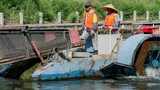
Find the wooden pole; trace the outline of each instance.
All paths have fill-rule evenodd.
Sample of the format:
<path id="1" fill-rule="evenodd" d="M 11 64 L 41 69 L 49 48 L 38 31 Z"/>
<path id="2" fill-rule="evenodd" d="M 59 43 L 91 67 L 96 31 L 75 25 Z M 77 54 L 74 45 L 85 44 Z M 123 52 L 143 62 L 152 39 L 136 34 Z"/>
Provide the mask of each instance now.
<path id="1" fill-rule="evenodd" d="M 18 23 L 23 24 L 23 13 L 21 12 L 20 11 L 19 16 L 20 22 Z"/>
<path id="2" fill-rule="evenodd" d="M 43 13 L 41 12 L 39 12 L 39 24 L 43 24 Z"/>
<path id="3" fill-rule="evenodd" d="M 146 21 L 149 21 L 149 11 L 146 11 Z"/>
<path id="4" fill-rule="evenodd" d="M 123 21 L 123 11 L 120 11 L 120 20 Z"/>
<path id="5" fill-rule="evenodd" d="M 60 23 L 62 23 L 62 13 L 60 12 L 58 12 L 58 18 L 57 22 Z"/>
<path id="6" fill-rule="evenodd" d="M 160 11 L 158 12 L 159 16 L 159 21 L 160 19 Z"/>
<path id="7" fill-rule="evenodd" d="M 0 25 L 4 25 L 4 14 L 0 12 Z"/>
<path id="8" fill-rule="evenodd" d="M 136 19 L 137 15 L 137 13 L 134 9 L 133 14 L 133 21 L 136 21 L 137 17 Z"/>
<path id="9" fill-rule="evenodd" d="M 79 13 L 80 12 L 76 11 L 76 16 L 77 16 L 76 20 L 79 22 L 80 22 L 80 18 Z"/>

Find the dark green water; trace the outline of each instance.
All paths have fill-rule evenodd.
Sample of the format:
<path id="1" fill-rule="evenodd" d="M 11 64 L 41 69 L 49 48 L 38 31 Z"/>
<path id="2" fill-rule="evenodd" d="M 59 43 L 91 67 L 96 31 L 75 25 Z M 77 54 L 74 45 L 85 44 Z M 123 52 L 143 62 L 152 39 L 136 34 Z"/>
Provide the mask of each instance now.
<path id="1" fill-rule="evenodd" d="M 27 82 L 12 80 L 0 79 L 0 89 L 3 90 L 160 90 L 160 82 L 158 81 L 135 81 L 121 80 L 75 80 L 57 81 L 50 81 L 32 82 Z"/>

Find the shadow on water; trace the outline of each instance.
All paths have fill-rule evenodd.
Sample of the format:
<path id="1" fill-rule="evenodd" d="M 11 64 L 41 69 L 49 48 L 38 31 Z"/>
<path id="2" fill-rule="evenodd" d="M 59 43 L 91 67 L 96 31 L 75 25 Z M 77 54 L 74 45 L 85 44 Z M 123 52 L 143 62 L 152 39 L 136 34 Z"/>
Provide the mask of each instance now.
<path id="1" fill-rule="evenodd" d="M 0 73 L 1 78 L 2 77 L 15 79 L 19 79 L 20 77 L 23 73 L 25 71 L 33 66 L 38 63 L 39 63 L 39 60 L 36 58 L 34 58 L 29 60 L 13 63 L 15 64 L 10 64 L 10 67 L 9 67 L 5 70 Z"/>
<path id="2" fill-rule="evenodd" d="M 0 81 L 0 88 L 3 90 L 159 90 L 160 86 L 160 80 L 156 80 L 150 81 L 142 79 L 131 78 L 129 79 L 126 78 L 114 80 L 113 79 L 99 80 L 75 80 L 57 81 L 37 81 L 27 82 L 14 80 L 10 80 L 1 78 Z"/>

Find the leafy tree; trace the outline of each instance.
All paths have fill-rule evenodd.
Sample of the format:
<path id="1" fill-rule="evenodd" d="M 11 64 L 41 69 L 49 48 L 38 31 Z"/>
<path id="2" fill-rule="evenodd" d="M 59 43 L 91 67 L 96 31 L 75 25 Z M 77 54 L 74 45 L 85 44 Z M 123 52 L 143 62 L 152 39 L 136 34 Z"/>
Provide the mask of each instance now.
<path id="1" fill-rule="evenodd" d="M 63 17 L 62 15 L 63 20 L 68 20 L 69 17 L 75 17 L 73 13 L 77 11 L 80 13 L 81 18 L 82 18 L 84 9 L 84 5 L 86 1 L 87 0 L 0 0 L 0 12 L 3 12 L 5 15 L 6 20 L 14 20 L 18 21 L 19 19 L 18 14 L 19 12 L 23 12 L 24 14 L 24 19 L 25 23 L 37 23 L 38 21 L 38 12 L 43 12 L 45 21 L 47 21 L 51 22 L 52 20 L 56 20 L 58 11 L 59 12 L 62 12 Z M 132 18 L 133 12 L 133 10 L 137 10 L 137 14 L 140 16 L 144 15 L 146 10 L 150 11 L 151 13 L 151 17 L 154 19 L 156 19 L 158 15 L 158 12 L 160 8 L 160 0 L 90 0 L 95 7 L 98 14 L 99 20 L 101 20 L 104 18 L 105 14 L 106 13 L 102 10 L 102 6 L 109 3 L 112 3 L 118 10 L 123 11 L 124 11 L 124 15 L 125 19 L 129 19 Z"/>

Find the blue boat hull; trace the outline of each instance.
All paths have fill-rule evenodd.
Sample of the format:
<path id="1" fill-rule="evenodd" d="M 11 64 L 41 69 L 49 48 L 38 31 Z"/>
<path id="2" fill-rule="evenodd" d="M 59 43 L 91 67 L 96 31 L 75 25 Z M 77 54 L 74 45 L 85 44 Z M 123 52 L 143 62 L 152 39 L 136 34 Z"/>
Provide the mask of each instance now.
<path id="1" fill-rule="evenodd" d="M 91 58 L 75 58 L 70 61 L 71 62 L 66 61 L 58 62 L 52 62 L 47 65 L 43 67 L 39 67 L 39 69 L 38 69 L 32 74 L 32 78 L 35 80 L 56 80 L 73 78 L 90 77 L 94 77 L 101 76 L 101 74 L 99 72 L 100 69 L 104 67 L 102 66 L 106 66 L 112 63 L 111 59 L 106 61 L 106 59 L 101 57 L 96 60 L 93 60 L 93 57 L 89 57 Z M 98 57 L 97 55 L 96 57 Z"/>

